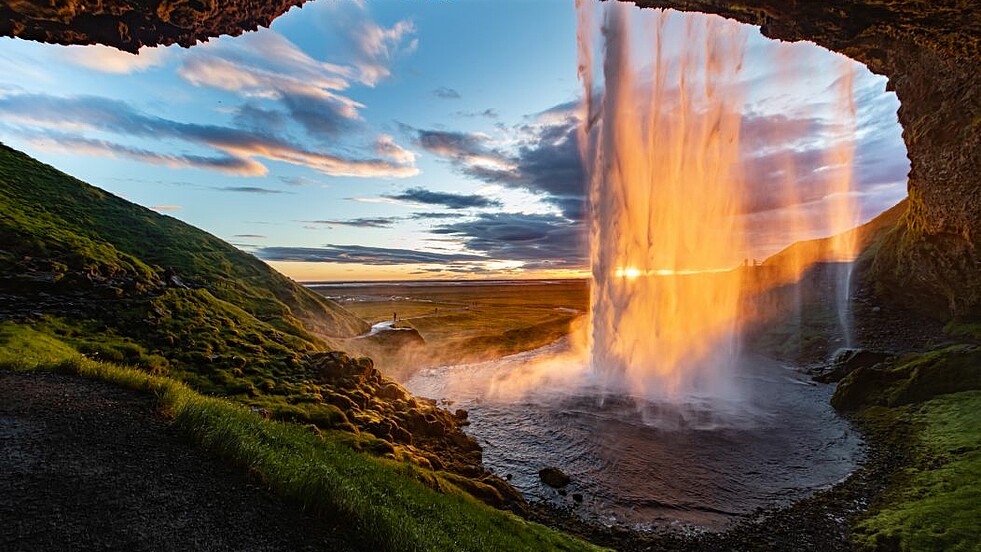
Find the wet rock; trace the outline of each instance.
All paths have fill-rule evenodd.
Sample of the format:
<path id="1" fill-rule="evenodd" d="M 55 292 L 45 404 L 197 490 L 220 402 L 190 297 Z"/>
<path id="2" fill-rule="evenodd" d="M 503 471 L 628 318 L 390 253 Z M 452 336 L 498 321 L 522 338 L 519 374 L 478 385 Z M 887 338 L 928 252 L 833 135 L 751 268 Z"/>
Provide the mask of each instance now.
<path id="1" fill-rule="evenodd" d="M 571 481 L 570 477 L 559 469 L 554 467 L 547 467 L 539 470 L 539 476 L 542 482 L 547 485 L 554 488 L 561 488 L 567 486 Z"/>
<path id="2" fill-rule="evenodd" d="M 861 349 L 843 349 L 836 354 L 830 369 L 813 377 L 815 381 L 822 383 L 833 383 L 841 380 L 853 371 L 863 368 L 869 368 L 881 363 L 890 361 L 895 357 L 891 353 Z"/>
<path id="3" fill-rule="evenodd" d="M 580 493 L 573 493 L 572 496 L 573 500 L 578 503 L 582 503 L 584 499 L 583 495 Z"/>

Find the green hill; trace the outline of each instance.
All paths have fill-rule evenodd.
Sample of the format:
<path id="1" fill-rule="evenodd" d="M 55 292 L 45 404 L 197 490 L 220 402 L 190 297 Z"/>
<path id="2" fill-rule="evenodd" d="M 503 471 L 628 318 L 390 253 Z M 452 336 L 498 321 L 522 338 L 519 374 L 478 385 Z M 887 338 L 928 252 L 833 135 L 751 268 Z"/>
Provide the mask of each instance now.
<path id="1" fill-rule="evenodd" d="M 350 337 L 366 331 L 369 325 L 336 304 L 308 290 L 269 268 L 263 262 L 196 228 L 131 203 L 71 177 L 0 144 L 0 280 L 3 284 L 5 318 L 45 318 L 51 325 L 76 327 L 81 351 L 109 360 L 124 361 L 159 371 L 200 373 L 200 364 L 213 368 L 242 368 L 243 358 L 258 364 L 259 371 L 286 372 L 293 365 L 296 352 L 326 349 L 334 338 Z M 119 339 L 100 339 L 87 344 L 85 334 L 96 333 Z"/>
<path id="2" fill-rule="evenodd" d="M 337 430 L 355 448 L 445 470 L 475 480 L 485 481 L 478 446 L 459 429 L 459 421 L 433 404 L 411 398 L 400 386 L 380 374 L 369 359 L 357 359 L 335 350 L 337 340 L 368 331 L 369 325 L 344 309 L 279 274 L 254 257 L 198 229 L 136 205 L 69 176 L 5 146 L 0 146 L 0 347 L 24 349 L 27 361 L 38 344 L 97 360 L 130 365 L 149 373 L 182 380 L 201 393 L 230 397 L 276 419 L 312 424 L 323 430 Z M 486 481 L 497 489 L 476 485 L 470 490 L 497 504 L 515 498 L 511 489 L 495 478 Z"/>
<path id="3" fill-rule="evenodd" d="M 348 337 L 367 331 L 367 324 L 334 303 L 306 289 L 278 273 L 253 256 L 187 224 L 136 205 L 80 181 L 0 144 L 0 205 L 3 209 L 0 218 L 0 272 L 9 279 L 13 275 L 21 284 L 47 282 L 69 285 L 88 284 L 143 291 L 182 282 L 190 288 L 204 289 L 217 300 L 236 307 L 290 335 L 314 342 L 304 327 L 320 337 Z"/>

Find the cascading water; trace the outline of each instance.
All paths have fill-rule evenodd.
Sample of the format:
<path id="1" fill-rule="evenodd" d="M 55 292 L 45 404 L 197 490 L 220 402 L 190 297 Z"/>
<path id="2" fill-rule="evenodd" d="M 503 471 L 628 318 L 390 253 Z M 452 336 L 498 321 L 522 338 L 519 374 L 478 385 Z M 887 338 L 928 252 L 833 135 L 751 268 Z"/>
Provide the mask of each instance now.
<path id="1" fill-rule="evenodd" d="M 731 369 L 737 355 L 741 274 L 730 269 L 738 265 L 746 252 L 738 219 L 741 210 L 742 186 L 739 171 L 739 134 L 742 105 L 740 74 L 745 38 L 742 29 L 715 18 L 685 21 L 686 50 L 679 57 L 667 58 L 662 47 L 662 36 L 668 13 L 660 13 L 652 30 L 654 61 L 647 76 L 632 66 L 628 6 L 612 5 L 605 9 L 602 94 L 593 91 L 592 58 L 588 34 L 580 30 L 580 69 L 587 97 L 580 142 L 590 176 L 592 289 L 591 294 L 591 361 L 609 391 L 626 390 L 662 400 L 707 396 L 722 397 L 733 390 Z M 589 5 L 580 4 L 580 23 L 587 25 Z"/>
<path id="2" fill-rule="evenodd" d="M 837 138 L 828 159 L 832 196 L 831 223 L 839 231 L 832 238 L 832 257 L 837 261 L 836 296 L 836 310 L 845 348 L 853 346 L 853 333 L 851 321 L 851 296 L 854 261 L 858 247 L 856 231 L 841 231 L 856 227 L 860 221 L 857 203 L 852 196 L 853 186 L 854 137 L 856 130 L 856 109 L 853 90 L 853 71 L 846 63 L 841 63 L 841 76 L 835 84 L 836 110 L 832 124 Z"/>
<path id="3" fill-rule="evenodd" d="M 601 75 L 594 80 L 592 2 L 578 1 L 579 72 L 586 91 L 578 143 L 590 178 L 590 243 L 592 275 L 590 349 L 592 367 L 606 391 L 635 393 L 658 400 L 687 402 L 693 398 L 739 398 L 732 371 L 738 360 L 740 328 L 748 321 L 741 307 L 745 297 L 744 278 L 751 277 L 759 290 L 761 275 L 737 268 L 755 247 L 744 203 L 746 199 L 740 144 L 745 83 L 742 74 L 747 29 L 713 17 L 687 18 L 682 29 L 670 12 L 660 12 L 637 34 L 627 20 L 632 8 L 615 2 L 603 7 Z M 851 68 L 843 64 L 842 78 L 837 79 L 834 120 L 827 123 L 835 139 L 818 179 L 824 195 L 819 206 L 800 202 L 791 170 L 772 193 L 783 199 L 776 202 L 789 212 L 791 233 L 810 233 L 818 225 L 836 234 L 822 258 L 798 258 L 784 271 L 794 280 L 817 261 L 833 262 L 838 275 L 834 305 L 847 346 L 851 333 L 849 311 L 851 269 L 857 243 L 855 232 L 843 232 L 859 223 L 851 178 L 855 121 Z M 634 62 L 634 52 L 650 52 L 653 58 L 646 68 Z M 649 41 L 634 43 L 631 34 L 650 35 Z M 675 46 L 680 32 L 685 48 L 679 52 Z"/>
<path id="4" fill-rule="evenodd" d="M 797 329 L 802 334 L 815 317 L 826 325 L 830 313 L 810 311 L 815 293 L 840 310 L 842 328 L 848 328 L 846 275 L 858 242 L 854 233 L 792 247 L 776 262 L 749 265 L 743 259 L 766 256 L 791 242 L 841 233 L 856 224 L 851 175 L 855 118 L 849 73 L 835 82 L 833 105 L 809 103 L 807 113 L 785 113 L 772 92 L 800 90 L 821 94 L 826 88 L 798 87 L 801 57 L 761 61 L 762 56 L 792 47 L 772 42 L 754 53 L 757 75 L 747 75 L 743 57 L 751 28 L 715 17 L 638 9 L 625 3 L 578 0 L 579 72 L 586 88 L 577 143 L 589 176 L 592 283 L 588 339 L 575 334 L 542 348 L 489 362 L 420 371 L 406 384 L 415 394 L 451 400 L 469 412 L 469 432 L 480 440 L 485 464 L 511 481 L 526 497 L 569 508 L 588 521 L 646 529 L 691 524 L 704 528 L 721 528 L 732 519 L 799 498 L 842 479 L 861 457 L 860 439 L 828 405 L 831 387 L 817 385 L 791 365 L 740 350 L 741 333 L 750 325 L 784 324 L 787 307 L 797 312 Z M 556 465 L 573 478 L 566 494 L 543 485 L 537 470 Z M 749 82 L 767 84 L 762 103 Z M 602 13 L 602 35 L 596 34 L 592 15 Z M 841 274 L 840 284 L 828 286 L 827 274 Z M 819 164 L 800 153 L 821 151 Z M 605 44 L 594 58 L 593 41 Z M 770 165 L 754 158 L 766 154 Z"/>

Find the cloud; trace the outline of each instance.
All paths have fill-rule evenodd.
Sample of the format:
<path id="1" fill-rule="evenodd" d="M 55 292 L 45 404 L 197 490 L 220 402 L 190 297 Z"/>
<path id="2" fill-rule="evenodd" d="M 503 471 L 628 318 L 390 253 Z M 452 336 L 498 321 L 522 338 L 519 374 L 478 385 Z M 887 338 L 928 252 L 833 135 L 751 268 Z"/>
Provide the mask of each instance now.
<path id="1" fill-rule="evenodd" d="M 247 103 L 239 111 L 239 117 L 245 123 L 261 114 L 260 123 L 276 117 L 283 118 L 287 116 L 300 125 L 312 136 L 319 138 L 332 138 L 353 127 L 360 118 L 359 110 L 365 106 L 343 94 L 350 87 L 350 79 L 356 75 L 352 67 L 319 61 L 309 56 L 284 37 L 271 30 L 249 33 L 233 41 L 218 41 L 200 46 L 188 53 L 177 74 L 191 85 L 212 88 L 238 93 L 248 98 L 278 101 L 283 111 L 259 110 L 255 105 Z"/>
<path id="2" fill-rule="evenodd" d="M 585 217 L 584 208 L 586 179 L 578 148 L 577 137 L 577 120 L 568 114 L 558 117 L 549 110 L 545 125 L 539 121 L 506 129 L 516 146 L 507 151 L 496 147 L 492 139 L 485 134 L 405 128 L 415 134 L 416 143 L 428 152 L 448 160 L 460 174 L 480 181 L 528 190 L 542 195 L 545 200 L 560 209 L 569 218 L 580 221 Z"/>
<path id="3" fill-rule="evenodd" d="M 481 213 L 475 219 L 446 224 L 429 231 L 433 234 L 450 236 L 461 239 L 468 250 L 482 254 L 491 259 L 519 261 L 527 268 L 581 267 L 587 265 L 585 233 L 584 225 L 555 214 L 487 213 Z"/>
<path id="4" fill-rule="evenodd" d="M 376 140 L 374 150 L 377 155 L 391 159 L 396 162 L 406 165 L 411 165 L 415 162 L 416 154 L 396 144 L 392 136 L 382 134 Z"/>
<path id="5" fill-rule="evenodd" d="M 0 97 L 0 112 L 4 123 L 26 138 L 39 139 L 70 148 L 86 143 L 89 153 L 104 155 L 125 156 L 146 162 L 171 166 L 192 166 L 245 176 L 260 176 L 267 173 L 266 167 L 255 159 L 260 158 L 307 167 L 329 176 L 408 178 L 420 172 L 408 161 L 412 158 L 404 152 L 397 151 L 393 143 L 376 158 L 354 158 L 313 150 L 274 134 L 253 130 L 243 130 L 224 126 L 181 122 L 145 114 L 120 101 L 90 96 L 59 97 L 37 94 L 16 94 Z M 211 148 L 223 154 L 213 157 L 161 154 L 82 136 L 81 132 L 102 132 L 151 140 L 174 139 Z"/>
<path id="6" fill-rule="evenodd" d="M 473 118 L 478 117 L 484 117 L 490 119 L 496 119 L 500 117 L 499 113 L 496 109 L 492 108 L 488 108 L 481 111 L 458 111 L 454 114 L 459 117 Z"/>
<path id="7" fill-rule="evenodd" d="M 259 258 L 269 261 L 306 262 L 350 263 L 376 265 L 427 264 L 446 264 L 472 262 L 482 262 L 491 260 L 481 256 L 470 254 L 449 254 L 420 251 L 362 246 L 358 245 L 337 245 L 329 244 L 320 248 L 290 247 L 264 247 L 254 252 Z"/>
<path id="8" fill-rule="evenodd" d="M 503 205 L 500 201 L 476 194 L 461 194 L 431 191 L 418 187 L 414 187 L 397 194 L 386 194 L 381 197 L 400 202 L 428 205 L 440 205 L 450 209 L 484 208 L 493 207 L 502 207 Z"/>
<path id="9" fill-rule="evenodd" d="M 364 85 L 373 86 L 391 75 L 391 65 L 397 57 L 413 52 L 418 46 L 418 39 L 410 38 L 417 32 L 411 20 L 403 20 L 386 29 L 365 16 L 360 18 L 359 25 L 349 27 L 349 38 L 356 45 L 354 65 L 359 69 L 359 79 Z"/>
<path id="10" fill-rule="evenodd" d="M 397 221 L 401 219 L 397 217 L 375 217 L 373 218 L 359 218 L 343 220 L 321 220 L 299 221 L 306 223 L 333 226 L 343 226 L 363 228 L 389 228 Z"/>
<path id="11" fill-rule="evenodd" d="M 152 210 L 162 212 L 171 212 L 183 210 L 183 206 L 179 205 L 156 205 L 148 207 Z"/>
<path id="12" fill-rule="evenodd" d="M 278 176 L 279 180 L 289 185 L 294 186 L 323 185 L 319 180 L 301 176 Z"/>
<path id="13" fill-rule="evenodd" d="M 241 238 L 260 239 L 264 239 L 268 236 L 264 235 L 256 234 L 237 234 L 232 237 Z"/>
<path id="14" fill-rule="evenodd" d="M 441 219 L 459 218 L 464 215 L 459 213 L 449 212 L 418 212 L 410 214 L 407 218 L 414 220 Z"/>
<path id="15" fill-rule="evenodd" d="M 423 212 L 418 212 L 405 216 L 381 217 L 368 217 L 349 219 L 308 220 L 298 221 L 307 224 L 313 224 L 331 226 L 341 226 L 363 228 L 390 228 L 400 221 L 413 220 L 443 220 L 462 217 L 459 213 Z"/>
<path id="16" fill-rule="evenodd" d="M 442 87 L 437 88 L 432 91 L 432 94 L 438 98 L 445 99 L 459 99 L 463 96 L 456 90 L 451 88 L 440 86 Z"/>
<path id="17" fill-rule="evenodd" d="M 146 71 L 152 68 L 160 66 L 167 62 L 173 50 L 163 47 L 151 48 L 145 47 L 141 48 L 138 55 L 116 49 L 111 47 L 99 45 L 78 46 L 74 45 L 56 49 L 54 55 L 61 60 L 95 71 L 114 74 L 129 74 Z"/>
<path id="18" fill-rule="evenodd" d="M 176 168 L 192 168 L 210 170 L 237 176 L 259 176 L 266 173 L 266 168 L 254 160 L 231 156 L 222 155 L 211 157 L 206 156 L 159 153 L 104 140 L 86 138 L 56 131 L 40 132 L 28 130 L 20 132 L 21 138 L 39 149 L 80 155 L 79 154 L 131 159 L 140 162 Z"/>
<path id="19" fill-rule="evenodd" d="M 232 186 L 228 187 L 212 187 L 212 189 L 219 191 L 226 192 L 247 193 L 264 195 L 285 194 L 292 193 L 284 191 L 260 187 L 246 186 Z"/>

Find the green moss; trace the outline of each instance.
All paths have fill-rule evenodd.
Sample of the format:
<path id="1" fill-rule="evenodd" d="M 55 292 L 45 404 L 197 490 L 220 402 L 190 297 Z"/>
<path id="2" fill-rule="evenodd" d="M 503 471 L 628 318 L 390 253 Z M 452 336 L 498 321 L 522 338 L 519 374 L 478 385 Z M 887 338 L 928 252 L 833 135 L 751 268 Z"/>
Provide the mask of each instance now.
<path id="1" fill-rule="evenodd" d="M 946 324 L 944 328 L 945 333 L 953 337 L 967 338 L 977 340 L 981 340 L 981 321 L 971 320 L 955 319 Z"/>
<path id="2" fill-rule="evenodd" d="M 924 401 L 939 395 L 967 390 L 981 389 L 981 348 L 965 345 L 959 345 L 922 354 L 905 355 L 891 364 L 882 364 L 853 371 L 840 382 L 832 399 L 832 405 L 841 410 L 854 410 L 871 405 L 894 406 Z"/>
<path id="3" fill-rule="evenodd" d="M 914 460 L 901 473 L 896 474 L 889 488 L 853 527 L 853 540 L 858 548 L 868 550 L 977 551 L 981 530 L 978 521 L 981 517 L 981 391 L 969 391 L 935 398 L 922 404 L 892 410 L 892 415 L 915 430 L 916 442 L 912 445 Z"/>

